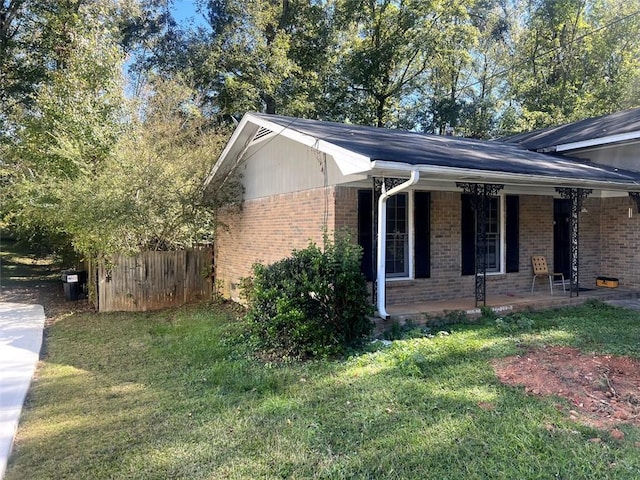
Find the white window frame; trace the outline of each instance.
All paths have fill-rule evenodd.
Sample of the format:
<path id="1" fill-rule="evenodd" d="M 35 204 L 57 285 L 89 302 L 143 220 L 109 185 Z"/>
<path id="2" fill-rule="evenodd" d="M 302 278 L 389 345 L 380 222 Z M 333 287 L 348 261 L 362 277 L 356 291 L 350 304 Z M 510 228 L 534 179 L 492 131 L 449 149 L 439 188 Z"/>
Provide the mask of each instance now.
<path id="1" fill-rule="evenodd" d="M 408 273 L 405 275 L 397 275 L 391 276 L 385 271 L 385 277 L 387 282 L 411 280 L 415 278 L 414 269 L 414 218 L 415 216 L 413 211 L 414 207 L 414 199 L 413 190 L 409 190 L 407 191 L 398 193 L 397 195 L 406 195 L 407 197 L 406 219 L 408 240 L 407 244 L 406 259 L 408 262 Z"/>
<path id="2" fill-rule="evenodd" d="M 493 198 L 498 198 L 499 222 L 500 222 L 499 229 L 499 234 L 500 258 L 499 260 L 500 266 L 498 271 L 486 272 L 487 276 L 503 275 L 506 271 L 506 203 L 504 194 L 499 194 L 491 197 Z"/>

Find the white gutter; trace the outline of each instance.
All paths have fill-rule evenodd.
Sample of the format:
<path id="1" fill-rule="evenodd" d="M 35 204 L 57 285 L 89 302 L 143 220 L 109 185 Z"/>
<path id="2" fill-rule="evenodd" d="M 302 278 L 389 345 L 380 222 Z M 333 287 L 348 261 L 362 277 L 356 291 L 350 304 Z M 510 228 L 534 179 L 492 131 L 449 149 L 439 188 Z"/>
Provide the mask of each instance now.
<path id="1" fill-rule="evenodd" d="M 618 134 L 597 138 L 557 145 L 545 150 L 550 151 L 561 152 L 592 147 L 608 145 L 613 143 L 630 141 L 640 139 L 640 131 L 633 131 L 625 133 Z M 541 149 L 538 151 L 542 151 L 546 149 Z"/>
<path id="2" fill-rule="evenodd" d="M 411 170 L 411 175 L 409 180 L 393 188 L 387 192 L 383 191 L 378 201 L 378 221 L 377 230 L 378 234 L 377 251 L 377 304 L 378 314 L 383 320 L 389 316 L 386 310 L 386 205 L 388 198 L 399 193 L 418 182 L 420 178 L 420 173 L 418 169 Z"/>
<path id="3" fill-rule="evenodd" d="M 406 172 L 412 169 L 419 169 L 421 173 L 428 174 L 430 178 L 440 178 L 444 180 L 478 183 L 499 183 L 535 186 L 570 187 L 592 188 L 597 189 L 626 191 L 640 189 L 640 182 L 627 182 L 623 180 L 619 182 L 590 180 L 557 176 L 547 176 L 528 174 L 522 174 L 454 167 L 445 167 L 433 165 L 415 165 L 384 161 L 373 161 L 370 170 L 381 170 L 389 172 Z"/>

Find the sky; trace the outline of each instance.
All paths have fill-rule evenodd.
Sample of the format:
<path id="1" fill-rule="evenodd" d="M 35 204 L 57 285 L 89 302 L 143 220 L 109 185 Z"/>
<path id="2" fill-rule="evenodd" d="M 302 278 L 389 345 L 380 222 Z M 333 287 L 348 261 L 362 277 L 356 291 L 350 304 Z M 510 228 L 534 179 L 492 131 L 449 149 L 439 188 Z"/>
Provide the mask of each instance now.
<path id="1" fill-rule="evenodd" d="M 195 0 L 173 0 L 171 10 L 176 21 L 180 23 L 187 23 L 192 20 L 194 21 L 196 25 L 205 25 L 204 19 L 201 14 L 196 11 Z"/>

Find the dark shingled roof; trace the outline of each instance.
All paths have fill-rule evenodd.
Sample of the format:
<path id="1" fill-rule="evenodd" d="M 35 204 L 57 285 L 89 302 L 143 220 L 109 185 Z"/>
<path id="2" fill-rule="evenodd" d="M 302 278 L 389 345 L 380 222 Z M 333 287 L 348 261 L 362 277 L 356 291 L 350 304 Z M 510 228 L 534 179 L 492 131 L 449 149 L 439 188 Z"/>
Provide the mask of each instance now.
<path id="1" fill-rule="evenodd" d="M 536 150 L 549 149 L 555 146 L 632 132 L 640 131 L 640 108 L 633 109 L 599 117 L 587 119 L 567 124 L 514 135 L 498 139 L 499 142 L 515 144 L 530 150 Z"/>
<path id="2" fill-rule="evenodd" d="M 353 125 L 272 115 L 251 113 L 255 116 L 278 125 L 284 129 L 290 129 L 333 144 L 376 161 L 396 162 L 411 165 L 425 165 L 485 171 L 575 179 L 602 182 L 640 184 L 640 173 L 615 169 L 583 161 L 561 156 L 533 152 L 512 144 L 447 136 L 430 135 L 406 131 Z"/>

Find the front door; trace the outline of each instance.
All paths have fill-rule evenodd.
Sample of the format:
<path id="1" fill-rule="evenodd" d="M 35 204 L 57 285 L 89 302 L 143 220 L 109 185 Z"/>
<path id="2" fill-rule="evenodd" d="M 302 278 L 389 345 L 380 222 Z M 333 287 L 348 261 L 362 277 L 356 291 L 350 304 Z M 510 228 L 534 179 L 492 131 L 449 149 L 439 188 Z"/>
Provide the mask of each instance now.
<path id="1" fill-rule="evenodd" d="M 570 232 L 570 214 L 571 208 L 570 200 L 562 199 L 554 199 L 554 272 L 559 273 L 563 273 L 566 279 L 570 278 L 570 251 L 571 247 Z"/>

